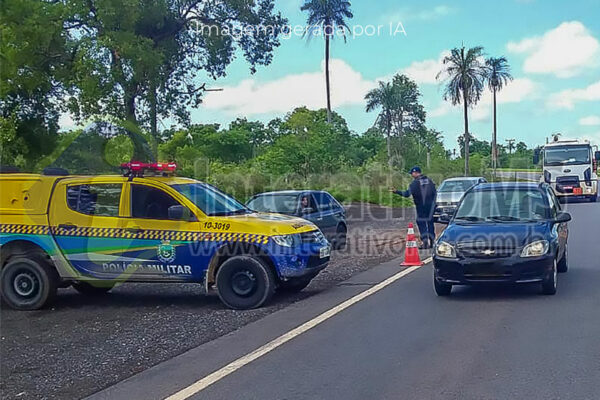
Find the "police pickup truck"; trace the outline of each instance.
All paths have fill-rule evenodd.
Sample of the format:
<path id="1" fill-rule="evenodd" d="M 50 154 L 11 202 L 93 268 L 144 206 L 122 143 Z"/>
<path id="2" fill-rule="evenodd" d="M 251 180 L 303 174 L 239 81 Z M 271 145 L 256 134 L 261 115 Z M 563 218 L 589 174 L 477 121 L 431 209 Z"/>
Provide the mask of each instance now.
<path id="1" fill-rule="evenodd" d="M 209 184 L 190 179 L 171 176 L 175 166 L 171 164 L 129 163 L 123 166 L 124 176 L 85 176 L 8 173 L 0 174 L 0 235 L 1 296 L 11 308 L 23 310 L 39 309 L 50 302 L 57 293 L 57 288 L 71 286 L 82 294 L 97 295 L 107 292 L 117 284 L 124 282 L 170 282 L 203 283 L 207 291 L 215 287 L 223 304 L 234 309 L 247 309 L 259 307 L 269 300 L 277 289 L 300 291 L 329 263 L 331 247 L 317 227 L 308 221 L 283 215 L 252 212 L 242 204 Z"/>

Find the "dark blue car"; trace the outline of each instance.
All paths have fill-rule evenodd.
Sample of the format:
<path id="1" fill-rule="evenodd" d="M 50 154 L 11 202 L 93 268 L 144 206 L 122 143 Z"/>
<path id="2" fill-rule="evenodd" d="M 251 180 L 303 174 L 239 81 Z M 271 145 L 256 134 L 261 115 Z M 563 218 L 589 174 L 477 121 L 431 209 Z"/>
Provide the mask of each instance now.
<path id="1" fill-rule="evenodd" d="M 252 197 L 247 203 L 247 207 L 254 211 L 263 212 L 276 213 L 301 217 L 315 224 L 332 244 L 334 249 L 341 249 L 346 246 L 347 236 L 346 210 L 332 195 L 325 191 L 303 190 L 288 190 L 258 194 Z"/>
<path id="2" fill-rule="evenodd" d="M 567 255 L 568 223 L 571 219 L 570 214 L 561 211 L 561 207 L 551 187 L 546 183 L 481 183 L 466 192 L 453 217 L 442 215 L 439 222 L 449 224 L 435 243 L 433 256 L 434 270 L 434 289 L 439 296 L 450 295 L 453 285 L 470 285 L 482 283 L 541 283 L 543 294 L 554 295 L 557 289 L 557 273 L 568 270 Z"/>

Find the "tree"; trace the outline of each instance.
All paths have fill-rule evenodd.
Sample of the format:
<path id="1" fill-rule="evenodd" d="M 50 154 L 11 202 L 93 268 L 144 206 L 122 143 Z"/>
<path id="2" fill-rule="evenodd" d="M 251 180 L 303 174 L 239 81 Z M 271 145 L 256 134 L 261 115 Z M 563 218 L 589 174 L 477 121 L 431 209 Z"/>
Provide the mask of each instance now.
<path id="1" fill-rule="evenodd" d="M 70 109 L 78 118 L 109 116 L 145 126 L 156 136 L 158 118 L 170 117 L 183 124 L 189 124 L 189 108 L 200 105 L 206 85 L 197 79 L 200 71 L 213 79 L 224 76 L 227 68 L 239 51 L 250 65 L 251 73 L 259 66 L 271 63 L 273 49 L 279 45 L 278 36 L 287 21 L 274 11 L 274 0 L 227 0 L 211 3 L 195 0 L 109 0 L 101 2 L 79 0 L 59 1 L 65 9 L 64 29 L 75 54 L 74 72 L 69 82 L 71 89 Z M 136 145 L 136 156 L 141 150 Z"/>
<path id="2" fill-rule="evenodd" d="M 305 0 L 305 4 L 301 7 L 301 11 L 308 11 L 307 23 L 308 27 L 305 34 L 309 34 L 308 39 L 318 34 L 322 34 L 325 41 L 325 71 L 326 85 L 327 107 L 327 121 L 331 124 L 331 99 L 329 63 L 330 55 L 330 41 L 338 31 L 341 33 L 346 41 L 346 31 L 350 31 L 345 20 L 353 18 L 353 15 L 350 9 L 351 5 L 349 1 L 343 0 Z"/>
<path id="3" fill-rule="evenodd" d="M 66 76 L 72 60 L 72 52 L 68 47 L 62 30 L 61 5 L 35 0 L 22 0 L 18 1 L 2 1 L 0 7 L 1 22 L 0 27 L 0 157 L 2 163 L 17 165 L 31 171 L 42 156 L 52 153 L 57 143 L 58 121 L 60 113 L 59 100 L 64 97 L 64 88 L 61 84 L 62 79 Z"/>
<path id="4" fill-rule="evenodd" d="M 379 87 L 368 92 L 364 99 L 367 101 L 366 110 L 368 112 L 381 108 L 381 112 L 378 116 L 376 125 L 379 125 L 386 134 L 386 141 L 388 164 L 391 168 L 392 164 L 391 145 L 391 138 L 393 122 L 392 114 L 397 102 L 396 93 L 392 84 L 388 82 L 379 81 Z"/>
<path id="5" fill-rule="evenodd" d="M 493 126 L 492 149 L 492 167 L 495 173 L 498 163 L 497 138 L 497 118 L 496 95 L 509 81 L 513 79 L 512 75 L 510 73 L 510 68 L 505 57 L 493 58 L 495 57 L 491 57 L 486 60 L 488 88 L 493 92 Z"/>
<path id="6" fill-rule="evenodd" d="M 420 93 L 417 84 L 405 75 L 396 74 L 391 83 L 379 82 L 379 87 L 368 92 L 364 99 L 367 101 L 366 110 L 368 112 L 381 108 L 381 111 L 376 121 L 376 125 L 387 134 L 387 140 L 388 162 L 390 166 L 392 162 L 391 135 L 402 137 L 407 129 L 416 130 L 423 126 L 425 122 L 425 112 L 423 107 L 419 102 Z"/>
<path id="7" fill-rule="evenodd" d="M 486 77 L 486 67 L 482 61 L 483 55 L 483 48 L 479 46 L 465 50 L 464 46 L 459 49 L 455 48 L 451 50 L 451 53 L 443 58 L 443 70 L 438 73 L 436 79 L 442 78 L 446 83 L 444 94 L 444 99 L 451 101 L 452 105 L 463 104 L 464 124 L 465 131 L 464 136 L 466 152 L 464 152 L 465 162 L 465 174 L 469 175 L 469 143 L 468 108 L 476 104 L 479 100 L 483 90 Z"/>

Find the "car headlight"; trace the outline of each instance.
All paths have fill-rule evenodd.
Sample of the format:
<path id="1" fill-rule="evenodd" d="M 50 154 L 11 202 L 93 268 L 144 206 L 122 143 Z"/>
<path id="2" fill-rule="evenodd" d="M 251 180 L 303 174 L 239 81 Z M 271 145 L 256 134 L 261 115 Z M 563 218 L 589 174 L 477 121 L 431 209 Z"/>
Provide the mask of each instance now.
<path id="1" fill-rule="evenodd" d="M 540 240 L 531 243 L 524 247 L 521 253 L 521 257 L 535 257 L 544 255 L 548 252 L 549 248 L 549 242 L 546 240 Z"/>
<path id="2" fill-rule="evenodd" d="M 448 243 L 443 241 L 441 241 L 436 245 L 435 249 L 436 255 L 446 258 L 456 258 L 456 252 L 454 247 Z"/>
<path id="3" fill-rule="evenodd" d="M 272 238 L 277 245 L 284 247 L 294 247 L 296 244 L 296 239 L 295 235 L 285 235 L 273 236 Z"/>

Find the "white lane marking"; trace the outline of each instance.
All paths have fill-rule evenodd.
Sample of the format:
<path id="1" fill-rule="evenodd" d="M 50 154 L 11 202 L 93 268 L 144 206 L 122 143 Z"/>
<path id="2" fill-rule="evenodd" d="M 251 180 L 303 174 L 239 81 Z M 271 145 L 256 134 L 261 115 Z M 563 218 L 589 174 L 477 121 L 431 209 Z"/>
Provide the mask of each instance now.
<path id="1" fill-rule="evenodd" d="M 282 335 L 250 353 L 241 357 L 227 365 L 174 394 L 166 398 L 166 400 L 184 400 L 196 394 L 248 364 L 322 323 L 353 305 L 379 291 L 398 280 L 420 268 L 421 267 L 410 267 L 398 273 L 370 288 L 349 299 L 292 330 Z M 424 259 L 424 264 L 430 263 L 432 258 Z"/>

